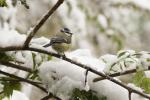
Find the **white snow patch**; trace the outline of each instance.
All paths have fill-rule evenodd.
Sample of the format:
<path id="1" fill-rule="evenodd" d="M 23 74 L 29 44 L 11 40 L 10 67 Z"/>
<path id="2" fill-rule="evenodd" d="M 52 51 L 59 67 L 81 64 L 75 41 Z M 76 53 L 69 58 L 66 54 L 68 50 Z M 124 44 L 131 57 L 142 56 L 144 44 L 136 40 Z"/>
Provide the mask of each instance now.
<path id="1" fill-rule="evenodd" d="M 13 90 L 13 93 L 10 99 L 11 100 L 29 100 L 29 99 L 26 95 L 19 91 Z"/>
<path id="2" fill-rule="evenodd" d="M 26 38 L 26 36 L 22 34 L 19 34 L 17 31 L 13 30 L 0 30 L 0 38 L 1 36 L 0 43 L 0 47 L 16 46 L 22 46 L 23 45 Z"/>
<path id="3" fill-rule="evenodd" d="M 103 28 L 107 28 L 108 26 L 106 17 L 103 15 L 98 15 L 98 21 Z"/>
<path id="4" fill-rule="evenodd" d="M 91 86 L 89 85 L 93 83 L 93 77 L 94 79 L 97 75 L 94 74 L 90 72 L 88 72 L 87 81 L 88 81 L 85 88 L 85 72 L 86 70 L 68 62 L 61 60 L 51 60 L 51 61 L 43 63 L 39 68 L 40 73 L 39 74 L 42 80 L 51 92 L 52 92 L 59 95 L 65 95 L 69 96 L 70 93 L 73 89 L 74 88 L 87 89 L 88 86 L 89 90 Z M 102 72 L 103 69 L 105 64 L 98 59 L 93 57 L 90 52 L 89 50 L 81 50 L 82 49 L 69 53 L 67 53 L 66 56 L 69 57 L 73 60 L 75 60 L 83 64 L 88 65 L 92 68 Z M 68 88 L 66 84 L 69 84 L 69 89 Z M 67 90 L 67 92 L 63 92 L 61 91 L 66 91 Z M 63 84 L 64 82 L 65 84 Z"/>

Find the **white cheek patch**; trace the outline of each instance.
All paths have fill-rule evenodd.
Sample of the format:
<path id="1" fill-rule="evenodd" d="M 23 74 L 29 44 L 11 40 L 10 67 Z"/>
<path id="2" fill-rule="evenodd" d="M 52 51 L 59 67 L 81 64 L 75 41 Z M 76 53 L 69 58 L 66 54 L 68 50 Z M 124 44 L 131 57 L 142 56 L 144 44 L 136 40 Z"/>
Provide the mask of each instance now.
<path id="1" fill-rule="evenodd" d="M 72 35 L 68 33 L 64 33 L 66 34 L 65 35 L 70 36 Z"/>

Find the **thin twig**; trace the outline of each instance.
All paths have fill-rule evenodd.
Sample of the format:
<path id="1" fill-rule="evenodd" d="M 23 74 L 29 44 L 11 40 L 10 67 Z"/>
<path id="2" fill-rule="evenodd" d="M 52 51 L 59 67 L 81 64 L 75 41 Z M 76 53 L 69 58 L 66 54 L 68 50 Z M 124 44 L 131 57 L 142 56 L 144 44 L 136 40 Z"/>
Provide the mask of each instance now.
<path id="1" fill-rule="evenodd" d="M 90 70 L 86 70 L 85 75 L 85 79 L 84 83 L 85 81 L 85 87 L 87 85 L 87 81 L 88 71 Z"/>
<path id="2" fill-rule="evenodd" d="M 2 77 L 1 76 L 0 81 L 6 81 L 19 82 L 24 82 L 21 80 L 13 78 L 10 78 L 6 77 L 8 78 Z M 43 84 L 40 82 L 38 82 L 32 81 L 37 84 Z"/>
<path id="3" fill-rule="evenodd" d="M 10 77 L 16 79 L 20 80 L 24 82 L 29 83 L 34 86 L 35 86 L 43 91 L 47 93 L 48 91 L 44 88 L 36 83 L 36 82 L 26 79 L 22 78 L 23 77 L 16 76 L 12 74 L 5 72 L 1 70 L 0 69 L 0 74 L 2 74 Z"/>
<path id="4" fill-rule="evenodd" d="M 7 61 L 0 61 L 0 64 L 4 65 L 8 67 L 10 67 L 24 71 L 31 73 L 34 71 L 30 68 L 25 67 L 20 65 L 17 65 Z"/>
<path id="5" fill-rule="evenodd" d="M 65 0 L 58 0 L 56 4 L 45 14 L 41 20 L 37 23 L 33 29 L 29 34 L 24 44 L 25 49 L 27 47 L 28 47 L 30 42 L 33 37 L 37 32 L 40 28 L 42 25 L 43 27 L 43 25 L 46 21 L 56 10 L 64 1 Z"/>
<path id="6" fill-rule="evenodd" d="M 132 93 L 129 89 L 128 92 L 128 96 L 129 100 L 131 100 L 131 95 Z"/>
<path id="7" fill-rule="evenodd" d="M 111 74 L 108 76 L 115 77 L 125 75 L 133 73 L 136 73 L 137 70 L 135 69 L 130 69 L 132 70 L 127 70 L 122 72 L 118 72 L 113 74 Z M 98 77 L 94 79 L 93 78 L 93 82 L 97 82 L 105 79 L 107 78 L 102 77 Z M 147 67 L 149 68 L 144 70 L 145 71 L 150 70 L 150 66 Z"/>
<path id="8" fill-rule="evenodd" d="M 14 75 L 0 70 L 0 74 L 2 74 L 8 76 L 12 78 L 17 79 L 24 82 L 28 83 L 38 88 L 44 92 L 47 93 L 49 93 L 50 96 L 48 97 L 53 97 L 57 99 L 59 98 L 59 100 L 62 100 L 60 98 L 47 91 L 45 88 L 37 84 L 37 82 L 36 82 L 22 78 L 23 77 L 16 76 Z"/>

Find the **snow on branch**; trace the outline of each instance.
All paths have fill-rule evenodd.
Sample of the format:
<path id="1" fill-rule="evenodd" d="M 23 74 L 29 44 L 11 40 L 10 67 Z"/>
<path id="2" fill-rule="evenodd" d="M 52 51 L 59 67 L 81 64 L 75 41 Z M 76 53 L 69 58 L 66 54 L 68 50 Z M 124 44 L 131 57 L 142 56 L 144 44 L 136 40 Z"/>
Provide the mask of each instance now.
<path id="1" fill-rule="evenodd" d="M 130 69 L 132 70 L 128 70 L 121 72 L 117 72 L 109 75 L 109 76 L 114 77 L 125 75 L 133 73 L 136 73 L 137 71 L 137 69 Z M 102 77 L 98 77 L 94 79 L 93 78 L 93 82 L 97 82 L 105 79 L 107 78 Z M 150 66 L 149 65 L 148 69 L 144 69 L 144 71 L 150 70 Z"/>
<path id="2" fill-rule="evenodd" d="M 34 48 L 35 47 L 25 47 L 27 48 L 22 48 L 22 50 L 26 50 L 33 51 L 46 54 L 53 56 L 57 58 L 62 59 L 73 64 L 77 65 L 77 66 L 87 70 L 102 77 L 111 81 L 117 84 L 131 92 L 134 93 L 138 94 L 146 98 L 150 99 L 150 96 L 142 92 L 135 89 L 124 84 L 118 80 L 115 79 L 110 76 L 105 74 L 101 72 L 96 70 L 97 69 L 94 69 L 90 66 L 82 64 L 82 63 L 72 60 L 64 56 L 51 52 L 46 50 Z M 12 48 L 13 51 L 15 49 L 13 48 Z M 11 49 L 10 47 L 9 50 L 11 50 Z"/>

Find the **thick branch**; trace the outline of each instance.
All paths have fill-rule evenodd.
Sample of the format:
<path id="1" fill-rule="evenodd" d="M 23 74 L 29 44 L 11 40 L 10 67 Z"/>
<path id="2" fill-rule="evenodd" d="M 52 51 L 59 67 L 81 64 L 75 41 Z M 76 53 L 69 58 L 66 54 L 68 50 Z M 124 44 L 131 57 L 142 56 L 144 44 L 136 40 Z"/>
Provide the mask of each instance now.
<path id="1" fill-rule="evenodd" d="M 108 76 L 115 77 L 125 75 L 133 73 L 136 73 L 136 69 L 130 69 L 132 70 L 127 70 L 122 72 L 118 72 L 113 74 L 111 74 Z M 102 77 L 98 77 L 94 79 L 93 78 L 93 82 L 97 82 L 105 79 L 107 78 Z M 150 66 L 149 65 L 148 69 L 144 70 L 145 71 L 150 70 Z"/>
<path id="2" fill-rule="evenodd" d="M 62 56 L 58 54 L 57 54 L 47 51 L 34 48 L 30 47 L 28 48 L 27 49 L 27 50 L 34 51 L 46 54 L 59 58 L 60 58 L 66 61 L 76 65 L 79 67 L 83 68 L 98 75 L 103 77 L 119 85 L 128 90 L 133 91 L 131 92 L 136 93 L 146 98 L 150 99 L 150 96 L 146 94 L 132 88 L 127 86 L 127 85 L 124 84 L 119 81 L 118 81 L 107 75 L 103 74 L 103 73 L 98 71 L 94 69 L 92 69 L 92 67 L 82 64 L 78 62 L 77 62 L 65 57 L 66 56 Z"/>
<path id="3" fill-rule="evenodd" d="M 23 50 L 23 47 L 21 46 L 10 46 L 6 47 L 0 47 L 0 52 L 2 52 L 5 51 L 3 52 L 10 51 Z"/>
<path id="4" fill-rule="evenodd" d="M 28 47 L 29 44 L 34 35 L 35 35 L 40 28 L 42 25 L 43 27 L 43 25 L 46 21 L 56 10 L 63 2 L 65 0 L 58 0 L 56 4 L 49 10 L 37 24 L 36 26 L 35 24 L 35 28 L 34 26 L 33 31 L 32 29 L 28 36 L 25 42 L 24 47 Z"/>

